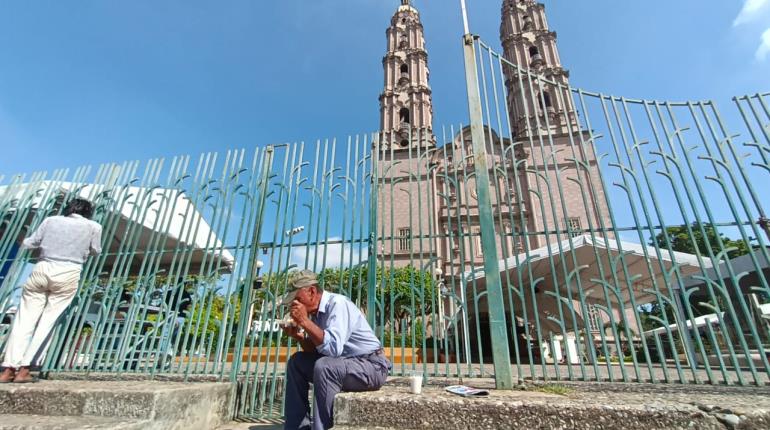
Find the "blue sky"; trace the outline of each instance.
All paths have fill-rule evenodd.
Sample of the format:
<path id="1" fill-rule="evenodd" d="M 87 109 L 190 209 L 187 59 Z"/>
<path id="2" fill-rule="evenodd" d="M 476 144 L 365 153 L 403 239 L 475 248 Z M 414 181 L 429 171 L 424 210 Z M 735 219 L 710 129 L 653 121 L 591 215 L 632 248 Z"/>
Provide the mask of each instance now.
<path id="1" fill-rule="evenodd" d="M 174 155 L 374 131 L 378 125 L 378 95 L 382 86 L 381 59 L 385 49 L 385 31 L 398 0 L 306 0 L 156 1 L 106 2 L 94 0 L 66 1 L 5 1 L 0 4 L 0 175 L 103 162 Z M 571 72 L 573 86 L 637 98 L 676 99 L 715 99 L 727 107 L 731 95 L 770 90 L 770 0 L 666 0 L 628 1 L 606 0 L 552 0 L 546 2 L 551 26 L 558 34 L 562 61 Z M 436 115 L 434 127 L 464 122 L 467 115 L 460 39 L 462 31 L 457 0 L 415 0 L 425 24 Z M 468 0 L 472 30 L 498 47 L 500 0 Z"/>

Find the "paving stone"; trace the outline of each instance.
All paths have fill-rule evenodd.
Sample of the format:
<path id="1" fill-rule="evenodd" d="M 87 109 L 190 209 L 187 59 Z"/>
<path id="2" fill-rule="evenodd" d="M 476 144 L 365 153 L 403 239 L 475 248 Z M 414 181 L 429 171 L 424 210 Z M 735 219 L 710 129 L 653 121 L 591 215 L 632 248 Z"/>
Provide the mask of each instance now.
<path id="1" fill-rule="evenodd" d="M 731 414 L 716 414 L 716 417 L 722 422 L 730 428 L 734 428 L 738 426 L 741 420 L 737 415 Z"/>

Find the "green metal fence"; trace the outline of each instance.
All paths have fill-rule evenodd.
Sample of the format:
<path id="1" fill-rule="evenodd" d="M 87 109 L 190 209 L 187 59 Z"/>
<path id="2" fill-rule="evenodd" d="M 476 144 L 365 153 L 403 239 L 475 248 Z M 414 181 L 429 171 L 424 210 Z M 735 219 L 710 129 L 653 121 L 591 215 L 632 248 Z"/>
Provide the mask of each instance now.
<path id="1" fill-rule="evenodd" d="M 96 220 L 104 226 L 104 254 L 87 262 L 77 299 L 59 325 L 40 364 L 48 372 L 103 372 L 119 374 L 202 376 L 238 381 L 238 415 L 256 417 L 280 416 L 285 360 L 297 349 L 276 327 L 285 310 L 276 306 L 289 271 L 304 267 L 321 272 L 324 289 L 345 294 L 364 310 L 394 363 L 394 375 L 419 367 L 430 377 L 494 377 L 503 389 L 519 379 L 767 385 L 770 374 L 767 351 L 770 346 L 768 267 L 767 181 L 770 170 L 770 94 L 735 98 L 736 108 L 725 114 L 711 101 L 673 103 L 630 99 L 584 91 L 530 72 L 506 61 L 477 38 L 465 39 L 471 119 L 469 126 L 447 127 L 436 133 L 406 127 L 400 135 L 382 133 L 218 153 L 61 170 L 0 178 L 0 348 L 6 343 L 9 320 L 34 256 L 18 247 L 19 241 L 76 195 L 96 203 Z"/>
<path id="2" fill-rule="evenodd" d="M 766 384 L 768 375 L 768 251 L 767 194 L 757 185 L 767 181 L 768 120 L 767 95 L 736 98 L 746 129 L 735 135 L 713 101 L 675 103 L 627 99 L 573 88 L 557 77 L 545 78 L 508 62 L 477 38 L 467 38 L 466 48 L 475 62 L 478 90 L 469 84 L 471 100 L 478 94 L 479 113 L 476 120 L 485 126 L 493 194 L 491 205 L 496 212 L 495 226 L 505 226 L 523 237 L 517 249 L 505 248 L 505 233 L 500 233 L 496 252 L 501 273 L 515 375 L 536 378 L 670 382 Z M 553 362 L 535 357 L 546 350 Z M 552 356 L 554 351 L 565 351 L 561 359 Z M 477 283 L 483 276 L 471 276 Z"/>

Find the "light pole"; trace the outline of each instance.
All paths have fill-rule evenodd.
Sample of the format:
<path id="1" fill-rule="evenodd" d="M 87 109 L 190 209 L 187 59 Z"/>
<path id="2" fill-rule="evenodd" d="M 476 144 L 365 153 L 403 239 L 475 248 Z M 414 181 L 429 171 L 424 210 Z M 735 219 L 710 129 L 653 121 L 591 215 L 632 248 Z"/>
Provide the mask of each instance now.
<path id="1" fill-rule="evenodd" d="M 447 291 L 446 286 L 443 280 L 443 270 L 439 267 L 437 267 L 434 272 L 436 281 L 436 286 L 438 290 L 438 315 L 440 330 L 438 339 L 443 339 L 445 336 L 445 326 L 444 321 L 445 317 L 444 306 L 444 301 Z M 434 336 L 435 334 L 435 327 L 434 329 Z"/>
<path id="2" fill-rule="evenodd" d="M 461 6 L 461 10 L 463 21 L 464 30 L 464 34 L 468 34 L 470 33 L 469 26 L 468 16 L 467 12 L 466 1 L 464 0 L 460 0 Z"/>
<path id="3" fill-rule="evenodd" d="M 249 331 L 251 331 L 254 314 L 254 297 L 256 293 L 262 286 L 263 281 L 260 275 L 260 272 L 264 264 L 260 259 L 255 262 L 256 273 L 255 271 L 255 277 L 252 286 L 252 298 L 249 311 L 249 318 L 247 327 Z"/>
<path id="4" fill-rule="evenodd" d="M 225 347 L 224 343 L 225 341 L 228 316 L 228 309 L 226 306 L 224 312 L 220 325 L 219 336 L 216 354 L 215 357 L 215 363 L 218 367 L 223 359 L 223 351 L 225 351 Z M 245 328 L 245 333 L 247 336 L 250 331 L 252 322 L 254 305 L 253 302 L 253 291 L 249 291 L 249 295 L 250 301 L 248 322 Z M 260 260 L 255 261 L 256 272 L 252 288 L 255 290 L 261 287 L 262 281 L 258 274 L 264 263 Z M 239 282 L 240 285 L 246 281 L 242 279 Z M 244 284 L 243 288 L 248 288 Z"/>

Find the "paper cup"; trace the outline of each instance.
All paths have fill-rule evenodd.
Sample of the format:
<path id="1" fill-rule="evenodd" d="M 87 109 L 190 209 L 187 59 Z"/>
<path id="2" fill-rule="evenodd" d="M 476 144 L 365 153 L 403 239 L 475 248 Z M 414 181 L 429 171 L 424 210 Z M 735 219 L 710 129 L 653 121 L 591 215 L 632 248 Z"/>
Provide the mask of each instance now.
<path id="1" fill-rule="evenodd" d="M 423 382 L 423 371 L 411 371 L 410 374 L 410 392 L 413 394 L 421 394 Z"/>
<path id="2" fill-rule="evenodd" d="M 290 314 L 286 314 L 279 322 L 279 326 L 282 327 L 295 327 L 296 325 L 295 321 L 293 319 Z"/>

